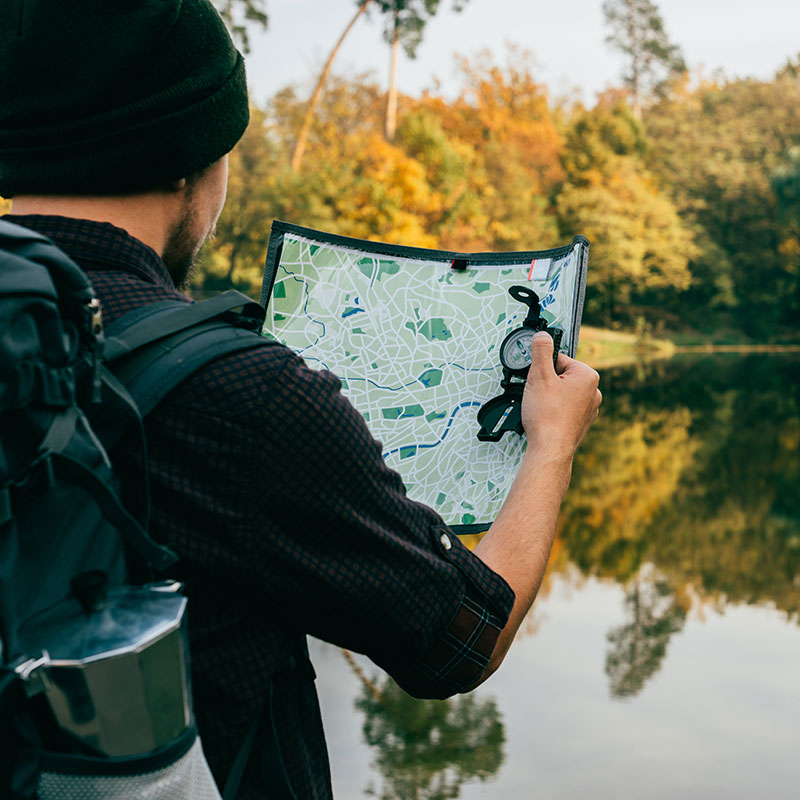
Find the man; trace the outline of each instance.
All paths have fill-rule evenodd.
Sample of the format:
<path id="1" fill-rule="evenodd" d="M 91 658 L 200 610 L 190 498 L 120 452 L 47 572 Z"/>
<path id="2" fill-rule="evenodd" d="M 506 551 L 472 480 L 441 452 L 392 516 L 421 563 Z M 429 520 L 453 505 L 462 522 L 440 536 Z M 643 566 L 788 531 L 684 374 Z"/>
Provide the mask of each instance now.
<path id="1" fill-rule="evenodd" d="M 223 785 L 242 741 L 262 713 L 267 717 L 243 781 L 240 797 L 330 798 L 328 761 L 305 641 L 306 633 L 368 655 L 413 695 L 442 697 L 475 687 L 499 666 L 542 581 L 574 453 L 599 408 L 598 376 L 592 369 L 561 354 L 554 372 L 551 338 L 543 333 L 533 339 L 533 360 L 522 409 L 528 451 L 498 519 L 472 555 L 433 511 L 408 499 L 399 476 L 387 469 L 363 419 L 341 395 L 339 382 L 331 373 L 314 371 L 279 344 L 219 359 L 177 388 L 147 420 L 154 537 L 176 550 L 182 561 L 170 574 L 184 581 L 189 599 L 194 694 L 199 730 L 216 780 Z M 1 5 L 0 50 L 5 78 L 0 87 L 0 195 L 14 198 L 10 220 L 48 235 L 87 271 L 102 302 L 106 323 L 146 303 L 186 298 L 177 290 L 224 205 L 227 154 L 247 127 L 248 109 L 242 61 L 208 0 L 73 0 L 19 0 Z M 122 470 L 136 469 L 137 450 L 123 441 L 114 455 Z"/>

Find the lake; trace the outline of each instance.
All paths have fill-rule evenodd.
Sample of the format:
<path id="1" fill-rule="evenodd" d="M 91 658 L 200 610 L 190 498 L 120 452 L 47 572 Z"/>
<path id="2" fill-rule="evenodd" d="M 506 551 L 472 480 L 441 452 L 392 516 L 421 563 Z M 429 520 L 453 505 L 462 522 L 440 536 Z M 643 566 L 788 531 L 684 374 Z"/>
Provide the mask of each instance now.
<path id="1" fill-rule="evenodd" d="M 579 451 L 548 573 L 539 596 L 499 672 L 475 692 L 443 702 L 412 700 L 366 659 L 320 642 L 311 642 L 338 800 L 375 796 L 384 800 L 438 800 L 466 798 L 633 798 L 795 798 L 800 796 L 800 357 L 796 355 L 728 355 L 683 357 L 602 372 L 604 410 Z"/>

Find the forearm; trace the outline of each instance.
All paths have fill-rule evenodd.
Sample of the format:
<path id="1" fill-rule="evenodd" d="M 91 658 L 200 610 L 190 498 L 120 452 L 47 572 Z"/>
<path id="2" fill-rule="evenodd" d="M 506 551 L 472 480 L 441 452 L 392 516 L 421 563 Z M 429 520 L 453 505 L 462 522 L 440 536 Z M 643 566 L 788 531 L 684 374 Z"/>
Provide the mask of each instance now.
<path id="1" fill-rule="evenodd" d="M 489 665 L 481 680 L 485 679 L 497 669 L 535 598 L 545 573 L 556 529 L 559 510 L 571 476 L 572 457 L 547 454 L 529 447 L 508 496 L 496 520 L 473 552 L 487 565 L 504 578 L 515 592 L 515 602 L 510 617 L 499 637 Z"/>

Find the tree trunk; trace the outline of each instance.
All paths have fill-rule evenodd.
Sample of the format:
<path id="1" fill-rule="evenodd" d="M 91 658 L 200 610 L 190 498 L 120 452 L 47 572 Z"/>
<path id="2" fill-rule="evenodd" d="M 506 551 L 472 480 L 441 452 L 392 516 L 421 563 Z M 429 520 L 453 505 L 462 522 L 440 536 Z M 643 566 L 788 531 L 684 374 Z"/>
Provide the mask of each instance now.
<path id="1" fill-rule="evenodd" d="M 632 75 L 631 88 L 633 112 L 634 117 L 637 121 L 641 121 L 642 117 L 641 92 L 641 71 L 639 63 L 639 57 L 634 55 L 632 63 Z"/>
<path id="2" fill-rule="evenodd" d="M 239 245 L 238 239 L 235 239 L 232 246 L 229 264 L 229 268 L 226 277 L 227 283 L 233 284 L 233 277 L 237 264 Z"/>
<path id="3" fill-rule="evenodd" d="M 323 89 L 328 77 L 334 60 L 346 37 L 358 19 L 365 11 L 372 0 L 362 0 L 355 14 L 343 32 L 331 51 L 316 85 L 309 102 L 291 160 L 291 169 L 296 172 L 300 169 L 308 136 L 316 108 L 321 98 Z"/>
<path id="4" fill-rule="evenodd" d="M 397 24 L 395 24 L 394 33 L 391 48 L 391 56 L 390 81 L 387 99 L 385 123 L 385 134 L 387 141 L 392 142 L 395 136 L 397 124 L 397 100 L 398 102 L 396 80 L 397 58 L 399 46 L 399 36 Z"/>
<path id="5" fill-rule="evenodd" d="M 625 5 L 630 19 L 628 30 L 631 59 L 631 89 L 633 112 L 635 119 L 640 120 L 642 116 L 641 103 L 642 55 L 641 44 L 636 24 L 637 10 L 631 0 L 626 0 Z"/>

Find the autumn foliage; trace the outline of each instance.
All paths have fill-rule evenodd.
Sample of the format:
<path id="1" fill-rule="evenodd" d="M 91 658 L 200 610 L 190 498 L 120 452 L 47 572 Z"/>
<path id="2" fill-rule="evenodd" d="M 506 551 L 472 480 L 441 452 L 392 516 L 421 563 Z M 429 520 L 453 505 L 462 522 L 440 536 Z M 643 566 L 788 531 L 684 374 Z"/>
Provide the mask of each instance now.
<path id="1" fill-rule="evenodd" d="M 391 143 L 383 136 L 384 91 L 367 76 L 331 79 L 315 116 L 301 170 L 291 170 L 290 159 L 305 110 L 305 99 L 289 87 L 273 97 L 265 109 L 254 108 L 251 126 L 231 156 L 229 198 L 213 245 L 207 250 L 196 288 L 208 292 L 231 284 L 257 292 L 270 224 L 275 217 L 349 236 L 463 251 L 539 249 L 569 241 L 576 232 L 587 235 L 592 243 L 587 320 L 608 324 L 633 322 L 644 314 L 650 327 L 725 326 L 763 337 L 787 330 L 800 319 L 800 212 L 796 178 L 800 140 L 800 78 L 791 63 L 770 81 L 718 80 L 690 85 L 684 75 L 636 118 L 626 91 L 608 91 L 590 107 L 553 99 L 536 79 L 529 54 L 511 48 L 504 66 L 487 54 L 459 61 L 463 88 L 455 98 L 430 92 L 418 97 L 401 96 L 397 132 Z"/>

